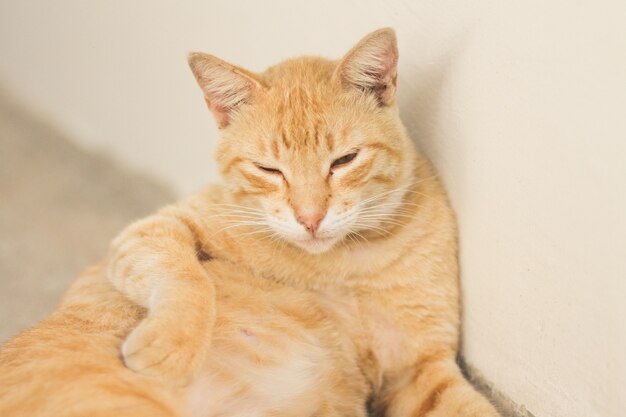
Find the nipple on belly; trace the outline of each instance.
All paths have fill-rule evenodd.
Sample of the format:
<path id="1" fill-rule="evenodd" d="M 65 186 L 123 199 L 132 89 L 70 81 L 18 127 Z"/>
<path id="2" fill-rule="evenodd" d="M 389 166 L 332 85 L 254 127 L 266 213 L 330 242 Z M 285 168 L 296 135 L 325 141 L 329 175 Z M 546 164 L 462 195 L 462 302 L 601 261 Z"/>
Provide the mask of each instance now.
<path id="1" fill-rule="evenodd" d="M 240 333 L 245 339 L 250 341 L 255 340 L 256 337 L 254 333 L 247 329 L 242 329 L 241 328 Z"/>

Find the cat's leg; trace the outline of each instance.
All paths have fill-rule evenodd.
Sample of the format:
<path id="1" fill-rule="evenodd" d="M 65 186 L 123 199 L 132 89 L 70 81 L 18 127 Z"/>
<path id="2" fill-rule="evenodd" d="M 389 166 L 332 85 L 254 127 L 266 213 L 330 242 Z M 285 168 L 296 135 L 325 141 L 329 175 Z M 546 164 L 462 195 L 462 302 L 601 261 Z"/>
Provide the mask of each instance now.
<path id="1" fill-rule="evenodd" d="M 334 364 L 334 370 L 332 375 L 321 384 L 319 397 L 325 399 L 315 416 L 322 417 L 368 417 L 367 405 L 372 391 L 370 386 L 367 382 L 359 367 L 354 364 L 351 357 L 347 354 L 343 359 L 347 359 Z"/>
<path id="2" fill-rule="evenodd" d="M 147 375 L 158 376 L 185 384 L 201 366 L 209 341 L 215 317 L 215 292 L 212 277 L 201 263 L 211 258 L 202 249 L 206 233 L 198 220 L 203 217 L 194 210 L 193 204 L 188 203 L 167 208 L 156 214 L 130 226 L 113 242 L 110 255 L 107 262 L 107 276 L 117 289 L 136 303 L 148 309 L 148 315 L 128 336 L 121 349 L 126 367 Z"/>
<path id="3" fill-rule="evenodd" d="M 455 361 L 454 353 L 448 351 L 425 354 L 411 371 L 411 375 L 403 375 L 399 377 L 396 386 L 390 386 L 386 396 L 387 408 L 385 417 L 499 417 L 500 415 L 489 401 L 479 393 L 471 385 L 463 376 Z"/>
<path id="4" fill-rule="evenodd" d="M 144 376 L 127 369 L 120 360 L 119 347 L 128 329 L 135 325 L 142 315 L 141 309 L 126 300 L 102 278 L 99 268 L 92 268 L 75 283 L 65 298 L 62 307 L 41 323 L 21 333 L 0 347 L 0 417 L 179 417 L 180 402 L 177 388 L 153 378 Z"/>

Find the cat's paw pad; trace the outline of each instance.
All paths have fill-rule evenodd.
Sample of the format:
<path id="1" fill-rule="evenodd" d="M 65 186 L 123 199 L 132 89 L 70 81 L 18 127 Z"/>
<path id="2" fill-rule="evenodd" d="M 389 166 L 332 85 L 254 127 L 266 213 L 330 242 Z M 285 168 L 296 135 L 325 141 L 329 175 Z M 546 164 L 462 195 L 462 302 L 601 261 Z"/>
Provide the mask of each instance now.
<path id="1" fill-rule="evenodd" d="M 207 330 L 198 326 L 186 326 L 184 320 L 175 323 L 170 321 L 156 318 L 146 318 L 137 328 L 133 330 L 122 345 L 122 353 L 125 365 L 132 370 L 145 375 L 160 377 L 176 384 L 186 385 L 201 365 L 206 352 Z"/>

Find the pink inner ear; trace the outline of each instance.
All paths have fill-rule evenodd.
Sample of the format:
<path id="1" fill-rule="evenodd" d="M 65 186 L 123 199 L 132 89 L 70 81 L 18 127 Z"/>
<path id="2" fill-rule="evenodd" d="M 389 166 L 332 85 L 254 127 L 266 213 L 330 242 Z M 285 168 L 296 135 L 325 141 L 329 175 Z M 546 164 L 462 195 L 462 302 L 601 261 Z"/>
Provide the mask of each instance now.
<path id="1" fill-rule="evenodd" d="M 385 54 L 381 55 L 380 60 L 378 63 L 381 69 L 381 81 L 385 83 L 385 84 L 390 83 L 394 87 L 396 86 L 397 72 L 396 70 L 397 66 L 397 55 L 393 48 L 390 47 Z"/>
<path id="2" fill-rule="evenodd" d="M 206 54 L 200 53 L 191 53 L 189 59 L 189 64 L 197 82 L 204 94 L 204 98 L 208 108 L 213 115 L 220 129 L 227 127 L 232 121 L 232 112 L 242 103 L 247 102 L 255 89 L 261 86 L 255 79 L 253 74 Z"/>
<path id="3" fill-rule="evenodd" d="M 209 110 L 213 113 L 218 125 L 218 128 L 222 129 L 228 126 L 230 119 L 226 108 L 221 106 L 212 104 L 210 100 L 206 96 L 205 98 L 206 102 Z"/>
<path id="4" fill-rule="evenodd" d="M 393 101 L 397 83 L 397 67 L 398 55 L 395 43 L 395 37 L 377 35 L 360 42 L 347 56 L 339 68 L 341 68 L 343 81 L 363 91 L 369 91 L 374 95 L 381 105 L 388 105 Z"/>

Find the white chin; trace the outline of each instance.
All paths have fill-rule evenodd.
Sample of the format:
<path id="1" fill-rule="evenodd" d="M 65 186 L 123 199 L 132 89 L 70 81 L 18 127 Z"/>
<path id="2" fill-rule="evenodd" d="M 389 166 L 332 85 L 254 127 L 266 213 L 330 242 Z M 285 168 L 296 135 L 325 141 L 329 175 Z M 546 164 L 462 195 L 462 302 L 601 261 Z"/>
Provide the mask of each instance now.
<path id="1" fill-rule="evenodd" d="M 308 252 L 312 254 L 320 254 L 325 252 L 332 248 L 338 239 L 335 237 L 330 238 L 312 238 L 305 240 L 293 240 L 292 242 L 296 245 Z"/>

